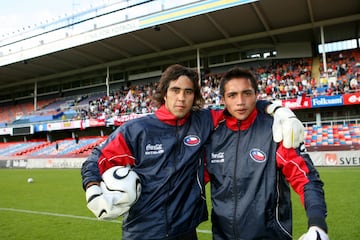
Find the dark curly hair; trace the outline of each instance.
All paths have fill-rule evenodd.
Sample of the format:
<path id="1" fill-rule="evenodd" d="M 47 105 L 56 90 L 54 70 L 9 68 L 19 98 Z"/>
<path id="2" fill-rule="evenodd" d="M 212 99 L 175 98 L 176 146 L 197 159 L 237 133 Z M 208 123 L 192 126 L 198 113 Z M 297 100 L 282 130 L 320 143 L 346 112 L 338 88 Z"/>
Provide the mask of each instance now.
<path id="1" fill-rule="evenodd" d="M 198 75 L 196 71 L 190 68 L 183 66 L 179 64 L 175 64 L 169 66 L 162 74 L 155 92 L 153 99 L 155 106 L 159 107 L 165 103 L 164 97 L 165 97 L 171 81 L 177 80 L 181 76 L 186 76 L 192 81 L 194 88 L 194 95 L 193 110 L 198 110 L 203 107 L 204 100 L 201 94 Z"/>

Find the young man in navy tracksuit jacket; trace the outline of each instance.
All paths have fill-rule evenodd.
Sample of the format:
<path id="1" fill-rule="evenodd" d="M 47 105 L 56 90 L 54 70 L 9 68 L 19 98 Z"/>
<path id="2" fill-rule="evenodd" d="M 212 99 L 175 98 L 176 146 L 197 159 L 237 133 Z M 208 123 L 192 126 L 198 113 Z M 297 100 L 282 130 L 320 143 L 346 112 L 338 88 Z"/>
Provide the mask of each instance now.
<path id="1" fill-rule="evenodd" d="M 327 213 L 322 182 L 309 156 L 303 147 L 288 149 L 281 143 L 274 142 L 272 129 L 273 121 L 272 117 L 257 110 L 256 105 L 258 91 L 255 77 L 248 71 L 239 68 L 235 68 L 226 72 L 220 83 L 220 91 L 225 103 L 225 121 L 221 122 L 212 135 L 206 150 L 206 168 L 210 177 L 211 187 L 213 240 L 247 240 L 262 239 L 285 240 L 292 239 L 292 214 L 289 184 L 299 196 L 305 208 L 308 219 L 309 230 L 302 238 L 308 240 L 328 240 L 325 218 Z"/>

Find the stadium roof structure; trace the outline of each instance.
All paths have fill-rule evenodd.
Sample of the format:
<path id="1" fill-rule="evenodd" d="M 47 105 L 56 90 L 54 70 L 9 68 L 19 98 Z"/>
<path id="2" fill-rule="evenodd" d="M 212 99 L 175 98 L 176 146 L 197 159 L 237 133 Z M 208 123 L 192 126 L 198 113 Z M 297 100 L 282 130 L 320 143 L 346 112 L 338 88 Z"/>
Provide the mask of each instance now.
<path id="1" fill-rule="evenodd" d="M 360 38 L 360 0 L 298 0 L 294 1 L 282 0 L 260 0 L 258 1 L 249 1 L 249 3 L 202 14 L 130 32 L 63 50 L 1 66 L 0 71 L 0 92 L 8 92 L 13 88 L 20 87 L 37 82 L 58 82 L 65 78 L 77 78 L 82 74 L 103 74 L 106 68 L 128 71 L 159 65 L 165 65 L 189 59 L 196 59 L 198 50 L 201 56 L 207 56 L 226 52 L 243 51 L 250 49 L 275 47 L 280 44 L 285 44 L 301 42 L 311 42 L 313 47 L 321 42 L 322 27 L 324 42 L 330 42 L 347 39 Z"/>

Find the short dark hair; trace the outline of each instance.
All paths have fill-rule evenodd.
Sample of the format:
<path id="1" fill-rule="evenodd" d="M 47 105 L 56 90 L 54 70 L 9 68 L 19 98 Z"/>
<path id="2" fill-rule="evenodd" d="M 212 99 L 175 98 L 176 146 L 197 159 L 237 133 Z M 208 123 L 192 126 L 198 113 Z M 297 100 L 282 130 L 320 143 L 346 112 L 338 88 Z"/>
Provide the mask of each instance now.
<path id="1" fill-rule="evenodd" d="M 165 97 L 171 81 L 177 80 L 181 76 L 186 76 L 192 81 L 194 88 L 194 95 L 193 110 L 199 110 L 204 105 L 204 100 L 201 94 L 198 75 L 196 71 L 190 68 L 183 66 L 179 64 L 175 64 L 169 66 L 162 74 L 155 92 L 153 99 L 156 106 L 159 107 L 165 103 L 164 97 Z"/>
<path id="2" fill-rule="evenodd" d="M 234 78 L 242 78 L 249 79 L 253 88 L 254 88 L 255 93 L 257 93 L 259 92 L 257 84 L 257 80 L 255 76 L 250 70 L 239 67 L 235 67 L 233 68 L 232 68 L 226 72 L 224 74 L 221 79 L 219 89 L 220 87 L 220 95 L 223 96 L 224 96 L 225 91 L 224 87 L 226 83 L 230 80 Z"/>

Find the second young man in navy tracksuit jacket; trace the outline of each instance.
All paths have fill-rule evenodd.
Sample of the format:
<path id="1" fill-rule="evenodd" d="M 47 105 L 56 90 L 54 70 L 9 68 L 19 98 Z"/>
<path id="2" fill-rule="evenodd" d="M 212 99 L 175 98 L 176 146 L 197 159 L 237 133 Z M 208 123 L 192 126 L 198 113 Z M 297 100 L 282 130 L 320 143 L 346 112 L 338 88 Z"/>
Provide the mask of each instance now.
<path id="1" fill-rule="evenodd" d="M 211 182 L 212 218 L 213 240 L 248 240 L 259 239 L 288 240 L 292 239 L 292 216 L 289 184 L 300 197 L 307 213 L 309 230 L 303 237 L 308 240 L 327 240 L 327 227 L 325 219 L 327 213 L 322 182 L 309 156 L 303 147 L 287 149 L 280 143 L 274 142 L 272 129 L 273 121 L 272 117 L 256 110 L 257 94 L 257 82 L 251 72 L 239 68 L 235 68 L 226 72 L 220 83 L 220 91 L 225 103 L 225 121 L 221 122 L 214 132 L 206 149 L 206 166 Z"/>

